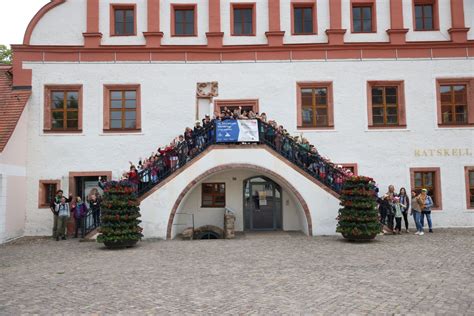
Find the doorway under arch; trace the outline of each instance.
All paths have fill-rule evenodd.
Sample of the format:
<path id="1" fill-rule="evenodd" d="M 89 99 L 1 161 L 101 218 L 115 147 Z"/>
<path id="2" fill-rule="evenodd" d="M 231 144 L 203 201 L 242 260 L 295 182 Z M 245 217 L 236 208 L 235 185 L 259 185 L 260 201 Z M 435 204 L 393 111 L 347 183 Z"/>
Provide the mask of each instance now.
<path id="1" fill-rule="evenodd" d="M 243 198 L 244 230 L 277 230 L 282 229 L 282 189 L 279 184 L 278 184 L 266 176 L 258 175 L 244 180 L 243 185 Z"/>

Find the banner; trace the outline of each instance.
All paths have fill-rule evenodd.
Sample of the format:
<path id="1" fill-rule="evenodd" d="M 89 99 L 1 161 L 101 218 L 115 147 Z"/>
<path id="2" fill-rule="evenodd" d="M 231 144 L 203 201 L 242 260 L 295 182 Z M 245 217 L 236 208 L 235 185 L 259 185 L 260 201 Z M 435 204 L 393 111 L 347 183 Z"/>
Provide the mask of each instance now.
<path id="1" fill-rule="evenodd" d="M 259 142 L 258 120 L 225 120 L 223 121 L 216 121 L 216 142 L 224 142 L 228 143 L 237 142 Z"/>

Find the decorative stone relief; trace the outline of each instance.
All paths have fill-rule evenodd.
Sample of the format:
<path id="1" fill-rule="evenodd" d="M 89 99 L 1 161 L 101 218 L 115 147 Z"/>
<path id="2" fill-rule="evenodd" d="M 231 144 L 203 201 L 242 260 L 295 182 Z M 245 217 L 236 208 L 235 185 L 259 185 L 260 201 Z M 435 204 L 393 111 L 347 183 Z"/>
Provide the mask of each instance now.
<path id="1" fill-rule="evenodd" d="M 210 98 L 217 97 L 218 95 L 218 82 L 213 81 L 215 82 L 203 82 L 199 83 L 198 81 L 197 85 L 196 94 L 198 98 Z"/>

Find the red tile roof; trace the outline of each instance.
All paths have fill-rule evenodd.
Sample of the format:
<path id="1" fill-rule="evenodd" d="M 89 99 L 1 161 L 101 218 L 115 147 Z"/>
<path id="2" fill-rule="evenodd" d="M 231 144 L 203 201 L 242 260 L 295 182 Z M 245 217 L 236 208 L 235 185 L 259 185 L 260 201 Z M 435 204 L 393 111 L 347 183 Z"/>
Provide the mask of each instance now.
<path id="1" fill-rule="evenodd" d="M 11 136 L 12 135 L 27 102 L 31 94 L 31 90 L 12 90 L 12 68 L 8 65 L 0 65 L 0 152 L 2 152 Z"/>

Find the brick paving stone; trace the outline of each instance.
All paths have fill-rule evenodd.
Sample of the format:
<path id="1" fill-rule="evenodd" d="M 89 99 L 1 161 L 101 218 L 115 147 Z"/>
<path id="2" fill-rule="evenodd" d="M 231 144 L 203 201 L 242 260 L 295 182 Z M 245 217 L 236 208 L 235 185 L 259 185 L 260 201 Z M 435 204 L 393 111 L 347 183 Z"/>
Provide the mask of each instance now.
<path id="1" fill-rule="evenodd" d="M 0 315 L 37 314 L 124 314 L 300 314 L 304 315 L 365 314 L 423 315 L 474 315 L 474 229 L 438 229 L 434 233 L 419 237 L 409 233 L 396 236 L 378 236 L 376 241 L 369 243 L 350 243 L 337 236 L 311 238 L 293 232 L 242 234 L 235 240 L 175 241 L 142 241 L 135 248 L 118 251 L 106 250 L 101 244 L 71 240 L 57 242 L 43 238 L 25 238 L 0 246 Z"/>

